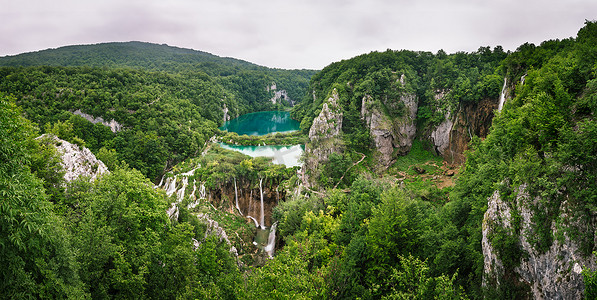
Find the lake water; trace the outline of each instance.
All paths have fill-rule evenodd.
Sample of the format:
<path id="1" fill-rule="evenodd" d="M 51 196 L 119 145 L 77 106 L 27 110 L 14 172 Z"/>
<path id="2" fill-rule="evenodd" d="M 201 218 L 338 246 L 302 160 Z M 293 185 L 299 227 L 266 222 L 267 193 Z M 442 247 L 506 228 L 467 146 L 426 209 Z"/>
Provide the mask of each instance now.
<path id="1" fill-rule="evenodd" d="M 300 123 L 297 121 L 290 118 L 289 112 L 281 111 L 267 111 L 263 112 L 258 112 L 246 114 L 226 122 L 220 128 L 221 130 L 238 133 L 240 135 L 246 134 L 247 135 L 254 135 L 259 136 L 271 133 L 282 132 L 282 133 L 296 131 L 300 129 Z"/>
<path id="2" fill-rule="evenodd" d="M 282 164 L 287 167 L 302 166 L 302 164 L 299 160 L 304 150 L 304 145 L 280 146 L 243 146 L 231 145 L 223 143 L 219 143 L 221 147 L 225 149 L 237 151 L 252 157 L 264 156 L 273 158 L 272 162 L 275 164 Z"/>
<path id="3" fill-rule="evenodd" d="M 299 130 L 300 126 L 299 122 L 290 118 L 289 112 L 279 111 L 268 111 L 266 112 L 258 112 L 243 115 L 237 118 L 224 123 L 220 129 L 232 132 L 236 132 L 240 135 L 255 135 L 259 136 L 277 132 L 286 133 Z M 303 166 L 299 159 L 304 151 L 304 145 L 280 146 L 241 146 L 219 143 L 222 148 L 237 151 L 249 156 L 254 157 L 263 156 L 272 158 L 273 164 L 282 164 L 288 167 Z"/>

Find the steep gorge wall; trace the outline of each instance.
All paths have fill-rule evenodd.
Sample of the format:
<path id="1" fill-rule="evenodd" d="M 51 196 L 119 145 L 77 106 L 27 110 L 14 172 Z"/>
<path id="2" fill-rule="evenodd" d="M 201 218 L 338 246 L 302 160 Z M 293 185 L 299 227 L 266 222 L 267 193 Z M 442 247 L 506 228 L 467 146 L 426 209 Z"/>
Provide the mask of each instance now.
<path id="1" fill-rule="evenodd" d="M 468 144 L 474 135 L 482 138 L 486 137 L 489 132 L 495 112 L 498 107 L 498 99 L 486 98 L 478 102 L 461 102 L 455 114 L 448 111 L 445 116 L 444 120 L 438 125 L 433 128 L 427 138 L 433 146 L 436 153 L 441 156 L 450 163 L 457 164 L 462 164 L 465 160 L 464 152 L 468 149 Z"/>
<path id="2" fill-rule="evenodd" d="M 303 184 L 308 187 L 313 185 L 313 183 L 319 175 L 320 170 L 318 166 L 328 161 L 329 157 L 332 153 L 341 153 L 344 147 L 341 137 L 342 132 L 343 116 L 342 110 L 340 104 L 338 92 L 334 89 L 331 96 L 325 101 L 319 114 L 314 120 L 309 132 L 309 142 L 305 147 Z"/>
<path id="3" fill-rule="evenodd" d="M 570 226 L 570 217 L 574 216 L 573 208 L 566 202 L 562 203 L 558 209 L 556 219 L 561 220 L 569 220 L 559 225 L 553 221 L 549 229 L 556 235 L 560 234 L 562 238 L 556 238 L 546 251 L 539 251 L 533 247 L 531 240 L 537 236 L 537 226 L 534 221 L 540 198 L 531 198 L 524 185 L 519 187 L 514 201 L 504 201 L 497 190 L 488 200 L 488 207 L 483 220 L 483 229 L 482 246 L 484 258 L 484 268 L 483 285 L 494 288 L 505 285 L 513 285 L 527 292 L 527 296 L 532 299 L 583 299 L 584 284 L 581 272 L 584 267 L 595 268 L 596 264 L 594 257 L 583 254 L 578 243 L 571 239 L 567 232 L 562 226 Z M 508 244 L 509 249 L 502 249 L 501 253 L 495 242 L 503 242 L 504 238 L 498 239 L 493 238 L 500 232 L 514 238 L 515 243 Z M 513 262 L 511 258 L 506 263 L 504 250 L 510 253 L 514 252 L 512 247 L 519 248 L 520 254 L 517 261 Z M 581 228 L 591 226 L 591 224 L 573 224 Z M 595 224 L 596 220 L 594 216 L 590 223 Z M 519 233 L 515 228 L 519 227 Z"/>
<path id="4" fill-rule="evenodd" d="M 212 189 L 206 188 L 204 183 L 189 179 L 194 175 L 194 171 L 176 175 L 162 180 L 156 187 L 163 188 L 168 196 L 176 195 L 176 200 L 168 210 L 168 214 L 175 219 L 178 215 L 178 205 L 180 205 L 185 196 L 190 199 L 189 208 L 196 206 L 196 202 L 200 200 L 206 200 L 214 206 L 233 214 L 241 214 L 249 219 L 249 216 L 259 224 L 268 227 L 272 226 L 272 213 L 273 209 L 280 201 L 285 199 L 286 193 L 284 189 L 279 188 L 278 184 L 270 182 L 267 178 L 263 179 L 260 186 L 259 180 L 251 180 L 243 178 L 238 178 Z M 262 209 L 261 200 L 261 193 L 263 193 L 263 224 L 261 224 Z M 237 195 L 238 197 L 238 208 L 236 207 Z"/>
<path id="5" fill-rule="evenodd" d="M 392 116 L 384 112 L 384 106 L 388 106 L 394 105 L 378 99 L 373 99 L 370 95 L 363 96 L 361 107 L 361 117 L 365 122 L 373 141 L 375 148 L 380 154 L 378 160 L 382 168 L 388 168 L 394 161 L 397 155 L 405 155 L 409 152 L 416 133 L 416 118 L 418 107 L 418 100 L 415 94 L 404 93 L 400 96 L 399 103 L 403 105 L 404 109 L 403 115 L 397 116 Z M 402 75 L 399 81 L 403 88 L 405 85 L 405 75 Z"/>

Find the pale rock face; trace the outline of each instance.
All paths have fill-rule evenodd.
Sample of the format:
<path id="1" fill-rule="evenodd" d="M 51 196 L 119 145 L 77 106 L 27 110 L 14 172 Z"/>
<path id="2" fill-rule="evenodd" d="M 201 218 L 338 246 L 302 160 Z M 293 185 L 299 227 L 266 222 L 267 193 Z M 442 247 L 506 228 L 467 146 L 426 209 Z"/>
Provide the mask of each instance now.
<path id="1" fill-rule="evenodd" d="M 223 113 L 223 121 L 225 122 L 230 120 L 231 119 L 229 114 L 227 113 L 229 113 L 229 109 L 227 108 L 226 104 L 224 104 L 222 109 Z"/>
<path id="2" fill-rule="evenodd" d="M 405 115 L 393 118 L 383 113 L 377 105 L 384 105 L 380 103 L 376 105 L 374 99 L 368 95 L 363 98 L 361 109 L 361 118 L 365 121 L 376 146 L 377 150 L 381 153 L 380 162 L 384 167 L 389 167 L 394 160 L 393 153 L 396 148 L 399 155 L 404 155 L 409 152 L 416 133 L 416 127 L 415 120 L 418 108 L 418 102 L 415 94 L 403 94 L 400 98 L 406 109 Z M 400 77 L 399 82 L 404 86 L 406 83 L 406 78 L 404 74 Z"/>
<path id="3" fill-rule="evenodd" d="M 72 181 L 82 176 L 88 177 L 92 180 L 94 180 L 102 174 L 109 173 L 108 169 L 102 161 L 98 160 L 90 150 L 84 147 L 79 147 L 79 146 L 60 139 L 53 135 L 47 135 L 45 134 L 38 138 L 48 138 L 53 140 L 53 142 L 61 156 L 63 170 L 66 172 L 64 176 L 65 181 L 68 182 Z"/>
<path id="4" fill-rule="evenodd" d="M 308 175 L 311 172 L 316 170 L 319 164 L 328 160 L 331 153 L 341 153 L 343 146 L 340 136 L 342 129 L 343 114 L 339 105 L 339 96 L 335 88 L 332 94 L 323 105 L 321 112 L 314 120 L 309 132 L 309 136 L 310 142 L 306 145 L 305 152 L 306 156 L 304 166 L 306 171 L 302 181 L 305 185 L 310 186 Z"/>
<path id="5" fill-rule="evenodd" d="M 95 124 L 100 123 L 106 126 L 110 127 L 111 131 L 115 133 L 122 130 L 123 128 L 124 127 L 113 119 L 112 120 L 108 122 L 103 119 L 103 118 L 99 117 L 95 117 L 91 115 L 84 113 L 79 109 L 80 110 L 73 111 L 72 113 L 80 116 Z"/>
<path id="6" fill-rule="evenodd" d="M 416 133 L 416 125 L 415 121 L 418 109 L 418 103 L 416 95 L 412 94 L 405 94 L 401 96 L 401 100 L 404 104 L 406 108 L 406 116 L 398 119 L 397 124 L 398 131 L 400 138 L 398 139 L 397 146 L 400 150 L 400 154 L 404 155 L 409 152 L 414 138 Z M 404 75 L 402 75 L 401 82 L 405 81 L 404 80 Z"/>
<path id="7" fill-rule="evenodd" d="M 431 133 L 431 139 L 434 145 L 436 150 L 439 154 L 443 156 L 450 143 L 450 137 L 454 122 L 449 111 L 445 115 L 444 121 Z"/>
<path id="8" fill-rule="evenodd" d="M 532 299 L 583 299 L 584 284 L 581 272 L 583 266 L 595 268 L 594 258 L 581 256 L 579 246 L 563 232 L 563 242 L 555 239 L 549 249 L 544 253 L 537 252 L 527 238 L 534 235 L 533 220 L 534 211 L 530 207 L 538 206 L 539 198 L 531 199 L 526 189 L 526 184 L 518 188 L 518 194 L 514 204 L 521 217 L 521 232 L 519 237 L 520 245 L 525 254 L 518 267 L 514 268 L 514 272 L 520 282 L 529 285 Z M 496 284 L 500 284 L 500 279 L 504 274 L 504 266 L 488 237 L 497 226 L 511 229 L 511 207 L 501 199 L 497 190 L 488 200 L 488 209 L 485 214 L 483 222 L 483 231 L 482 246 L 484 257 L 484 285 L 494 278 Z M 558 218 L 566 218 L 570 214 L 568 204 L 564 203 L 560 207 Z M 555 223 L 551 225 L 551 232 L 558 232 Z"/>
<path id="9" fill-rule="evenodd" d="M 381 153 L 380 162 L 382 165 L 387 166 L 391 163 L 393 159 L 392 155 L 394 150 L 395 139 L 396 133 L 392 125 L 392 121 L 388 116 L 384 114 L 374 105 L 374 101 L 371 97 L 367 95 L 362 100 L 361 118 L 365 120 L 366 123 L 374 142 L 376 149 Z"/>
<path id="10" fill-rule="evenodd" d="M 281 91 L 276 91 L 275 90 L 274 95 L 270 100 L 271 103 L 274 104 L 280 103 L 284 100 L 292 103 L 294 102 L 289 98 L 286 90 L 279 90 Z"/>
<path id="11" fill-rule="evenodd" d="M 339 99 L 339 96 L 335 88 L 332 95 L 323 105 L 323 107 L 319 115 L 314 120 L 309 132 L 309 139 L 323 139 L 336 136 L 340 134 L 342 126 L 343 115 L 338 103 Z"/>

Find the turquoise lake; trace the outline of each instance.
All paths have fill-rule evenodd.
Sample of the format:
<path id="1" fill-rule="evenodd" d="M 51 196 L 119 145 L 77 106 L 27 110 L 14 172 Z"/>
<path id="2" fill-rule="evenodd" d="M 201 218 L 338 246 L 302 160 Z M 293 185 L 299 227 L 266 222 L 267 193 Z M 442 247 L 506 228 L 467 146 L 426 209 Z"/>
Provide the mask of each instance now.
<path id="1" fill-rule="evenodd" d="M 246 114 L 226 122 L 219 128 L 222 130 L 238 133 L 240 135 L 246 134 L 247 135 L 254 135 L 259 136 L 278 132 L 285 133 L 300 130 L 300 124 L 298 121 L 291 119 L 289 112 L 281 111 L 266 111 L 264 112 L 258 112 Z"/>
<path id="2" fill-rule="evenodd" d="M 243 115 L 237 118 L 224 123 L 224 125 L 219 129 L 240 134 L 253 135 L 259 136 L 273 133 L 286 133 L 299 130 L 300 123 L 290 118 L 289 112 L 279 111 L 268 111 L 266 112 L 258 112 Z M 258 157 L 260 156 L 272 158 L 273 164 L 281 164 L 287 167 L 302 166 L 300 158 L 304 150 L 304 145 L 278 146 L 245 146 L 231 145 L 224 143 L 219 143 L 222 148 L 237 151 L 252 157 Z"/>

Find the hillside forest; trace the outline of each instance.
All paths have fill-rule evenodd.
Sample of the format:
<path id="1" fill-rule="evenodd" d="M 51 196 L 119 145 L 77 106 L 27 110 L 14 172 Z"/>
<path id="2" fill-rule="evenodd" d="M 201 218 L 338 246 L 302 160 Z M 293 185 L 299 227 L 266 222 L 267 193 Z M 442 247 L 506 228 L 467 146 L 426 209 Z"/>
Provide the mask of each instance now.
<path id="1" fill-rule="evenodd" d="M 322 70 L 289 70 L 273 69 L 189 49 L 135 42 L 64 47 L 0 58 L 0 299 L 58 298 L 137 299 L 595 299 L 597 294 L 596 228 L 597 200 L 597 22 L 586 21 L 576 37 L 521 45 L 514 51 L 481 46 L 476 52 L 436 53 L 409 50 L 374 52 L 332 63 Z M 224 122 L 249 112 L 285 110 L 301 124 L 298 132 L 257 137 L 241 136 L 218 129 Z M 303 166 L 287 168 L 263 157 L 252 157 L 220 147 L 221 141 L 239 145 L 304 145 Z M 62 149 L 71 145 L 90 159 L 81 164 L 94 175 L 69 178 Z M 264 248 L 256 240 L 265 234 Z M 263 221 L 256 220 L 259 207 Z"/>

